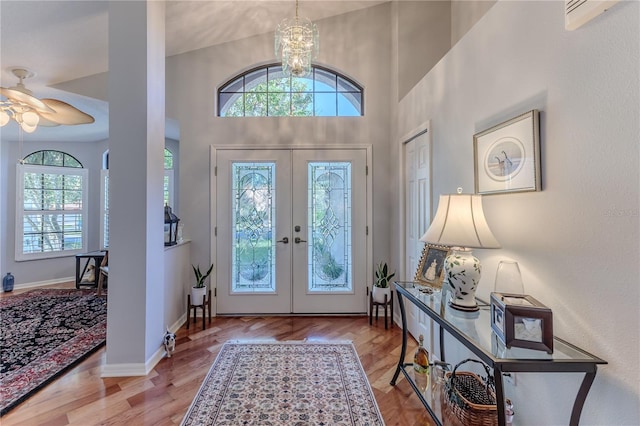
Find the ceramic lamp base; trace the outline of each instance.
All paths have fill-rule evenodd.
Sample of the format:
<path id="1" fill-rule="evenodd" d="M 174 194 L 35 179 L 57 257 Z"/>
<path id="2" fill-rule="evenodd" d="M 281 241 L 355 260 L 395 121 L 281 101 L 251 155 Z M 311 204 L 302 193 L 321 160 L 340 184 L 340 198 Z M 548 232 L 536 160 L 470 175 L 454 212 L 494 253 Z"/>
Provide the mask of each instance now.
<path id="1" fill-rule="evenodd" d="M 449 283 L 452 289 L 451 299 L 449 302 L 451 308 L 465 312 L 477 312 L 479 308 L 475 299 L 475 294 L 481 275 L 481 269 L 479 260 L 472 254 L 471 250 L 458 249 L 454 249 L 451 253 L 445 260 L 444 269 L 445 276 Z"/>

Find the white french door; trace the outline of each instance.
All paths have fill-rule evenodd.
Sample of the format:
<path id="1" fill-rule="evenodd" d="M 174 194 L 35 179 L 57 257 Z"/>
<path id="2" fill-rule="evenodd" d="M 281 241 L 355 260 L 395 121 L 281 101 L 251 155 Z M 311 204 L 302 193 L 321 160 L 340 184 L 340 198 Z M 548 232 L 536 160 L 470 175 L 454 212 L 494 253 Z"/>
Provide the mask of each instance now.
<path id="1" fill-rule="evenodd" d="M 217 312 L 221 314 L 366 313 L 367 252 L 366 220 L 367 216 L 366 149 L 297 149 L 243 150 L 221 149 L 217 151 L 216 209 L 217 223 L 216 252 Z"/>

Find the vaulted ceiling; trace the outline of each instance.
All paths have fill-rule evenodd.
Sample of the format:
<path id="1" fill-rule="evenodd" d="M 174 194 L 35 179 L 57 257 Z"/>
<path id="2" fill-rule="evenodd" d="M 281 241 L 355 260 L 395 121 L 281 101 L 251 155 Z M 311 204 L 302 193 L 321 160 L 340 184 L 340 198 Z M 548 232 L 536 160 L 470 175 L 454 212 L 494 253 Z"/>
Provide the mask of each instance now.
<path id="1" fill-rule="evenodd" d="M 96 123 L 82 126 L 63 126 L 38 130 L 29 136 L 29 140 L 98 140 L 108 137 L 108 106 L 106 102 L 60 90 L 67 82 L 108 71 L 108 1 L 23 1 L 1 0 L 0 5 L 0 87 L 14 86 L 18 81 L 10 71 L 14 68 L 27 68 L 37 74 L 24 83 L 39 98 L 53 97 L 67 102 L 96 117 Z M 169 56 L 273 31 L 281 19 L 294 15 L 295 1 L 258 0 L 212 1 L 197 0 L 193 1 L 168 0 L 166 6 L 166 54 Z M 299 13 L 315 21 L 321 19 L 376 5 L 386 1 L 312 0 L 301 0 Z M 18 127 L 11 124 L 1 128 L 2 140 L 16 140 Z"/>

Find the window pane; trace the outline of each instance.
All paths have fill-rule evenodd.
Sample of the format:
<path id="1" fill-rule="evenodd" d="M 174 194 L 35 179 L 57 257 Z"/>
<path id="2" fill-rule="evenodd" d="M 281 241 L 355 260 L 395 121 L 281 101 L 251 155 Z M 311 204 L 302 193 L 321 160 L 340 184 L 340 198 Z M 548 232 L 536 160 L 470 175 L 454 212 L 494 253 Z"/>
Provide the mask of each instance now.
<path id="1" fill-rule="evenodd" d="M 290 85 L 290 78 L 284 75 L 281 67 L 270 67 L 268 70 L 268 88 L 270 92 L 288 92 L 291 90 Z"/>
<path id="2" fill-rule="evenodd" d="M 220 91 L 224 93 L 231 92 L 242 92 L 244 88 L 243 87 L 243 77 L 241 76 L 221 89 Z"/>
<path id="3" fill-rule="evenodd" d="M 361 110 L 361 94 L 357 93 L 338 93 L 338 116 L 358 116 L 362 115 Z"/>
<path id="4" fill-rule="evenodd" d="M 167 169 L 173 169 L 173 155 L 170 150 L 169 150 L 165 148 L 164 151 L 164 168 Z"/>
<path id="5" fill-rule="evenodd" d="M 246 93 L 245 96 L 245 106 L 246 104 L 245 113 L 246 116 L 267 116 L 267 93 Z"/>
<path id="6" fill-rule="evenodd" d="M 64 163 L 64 167 L 66 167 L 81 168 L 82 166 L 77 159 L 76 159 L 70 155 L 66 154 L 64 154 L 64 158 L 63 159 Z"/>
<path id="7" fill-rule="evenodd" d="M 308 238 L 312 243 L 308 245 L 310 263 L 309 269 L 308 292 L 352 292 L 351 217 L 351 164 L 347 162 L 337 162 L 329 163 L 313 162 L 308 164 L 308 227 Z"/>
<path id="8" fill-rule="evenodd" d="M 245 86 L 244 91 L 248 92 L 252 91 L 259 86 L 263 87 L 256 90 L 265 91 L 267 82 L 267 71 L 266 67 L 261 69 L 257 70 L 250 73 L 245 76 Z"/>
<path id="9" fill-rule="evenodd" d="M 313 93 L 292 93 L 292 116 L 313 116 Z"/>
<path id="10" fill-rule="evenodd" d="M 242 94 L 232 93 L 221 93 L 219 97 L 220 113 L 220 117 L 239 117 L 244 116 L 244 100 Z"/>
<path id="11" fill-rule="evenodd" d="M 292 83 L 291 90 L 293 92 L 313 92 L 313 85 L 314 83 L 312 79 L 308 78 L 292 78 L 291 85 Z"/>
<path id="12" fill-rule="evenodd" d="M 362 91 L 361 90 L 350 82 L 345 79 L 341 77 L 338 77 L 338 86 L 337 90 L 340 92 L 354 92 L 358 93 Z"/>
<path id="13" fill-rule="evenodd" d="M 314 110 L 316 116 L 336 116 L 337 111 L 336 102 L 336 92 L 332 93 L 316 93 L 315 98 L 315 112 Z"/>
<path id="14" fill-rule="evenodd" d="M 291 93 L 270 93 L 268 99 L 268 116 L 289 116 L 291 112 Z"/>
<path id="15" fill-rule="evenodd" d="M 275 242 L 273 237 L 275 233 L 275 163 L 233 163 L 232 170 L 234 201 L 232 216 L 233 237 L 232 250 L 232 292 L 238 293 L 259 292 L 275 293 L 276 289 L 275 262 Z"/>
<path id="16" fill-rule="evenodd" d="M 315 73 L 316 86 L 315 91 L 336 91 L 336 76 L 335 74 L 325 70 L 316 68 L 314 71 Z"/>
<path id="17" fill-rule="evenodd" d="M 43 151 L 40 151 L 33 153 L 24 158 L 24 163 L 26 164 L 41 165 L 43 164 Z"/>
<path id="18" fill-rule="evenodd" d="M 43 163 L 44 165 L 55 166 L 62 166 L 64 165 L 63 160 L 63 153 L 58 151 L 45 151 L 44 154 L 44 158 Z"/>

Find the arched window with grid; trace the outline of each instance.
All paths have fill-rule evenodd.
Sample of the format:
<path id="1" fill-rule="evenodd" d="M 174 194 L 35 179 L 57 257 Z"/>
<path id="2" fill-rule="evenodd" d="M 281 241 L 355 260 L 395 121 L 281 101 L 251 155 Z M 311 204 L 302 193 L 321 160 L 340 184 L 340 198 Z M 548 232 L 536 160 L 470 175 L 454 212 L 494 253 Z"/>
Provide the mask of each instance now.
<path id="1" fill-rule="evenodd" d="M 27 155 L 17 167 L 17 184 L 16 245 L 16 260 L 28 260 L 72 255 L 86 250 L 87 242 L 87 197 L 88 172 L 76 158 L 64 152 L 52 150 L 42 150 Z"/>
<path id="2" fill-rule="evenodd" d="M 314 66 L 310 75 L 302 78 L 285 76 L 280 65 L 272 64 L 250 70 L 234 77 L 220 87 L 218 91 L 218 116 L 223 117 L 307 116 L 363 116 L 363 88 L 350 78 L 324 67 Z"/>

